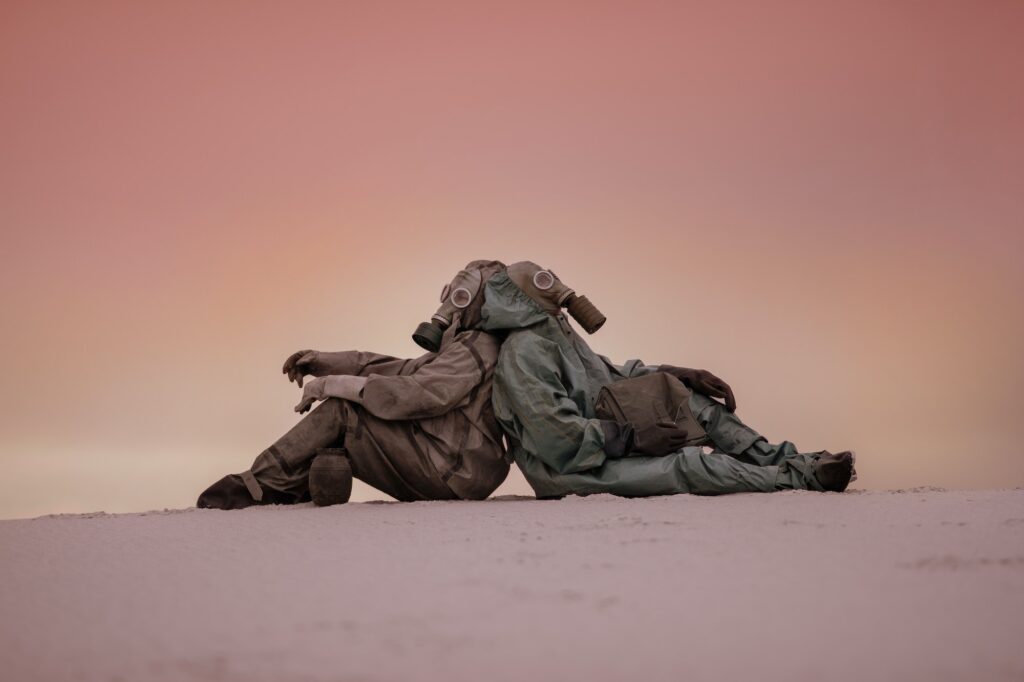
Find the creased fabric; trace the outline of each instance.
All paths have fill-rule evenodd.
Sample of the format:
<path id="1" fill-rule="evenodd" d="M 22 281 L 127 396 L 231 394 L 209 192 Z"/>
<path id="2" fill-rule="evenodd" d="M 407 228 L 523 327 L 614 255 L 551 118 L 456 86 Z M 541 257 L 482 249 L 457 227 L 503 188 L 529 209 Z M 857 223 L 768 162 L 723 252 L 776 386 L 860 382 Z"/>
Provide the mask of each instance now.
<path id="1" fill-rule="evenodd" d="M 571 494 L 611 493 L 628 497 L 686 493 L 710 495 L 739 492 L 766 492 L 786 488 L 821 488 L 813 478 L 813 456 L 795 453 L 782 446 L 768 446 L 748 455 L 751 446 L 767 442 L 718 403 L 700 395 L 691 396 L 690 407 L 717 450 L 708 454 L 698 447 L 688 447 L 664 457 L 631 456 L 626 458 L 610 457 L 605 451 L 605 433 L 593 409 L 600 388 L 612 382 L 656 372 L 658 367 L 634 359 L 620 366 L 593 352 L 560 312 L 554 315 L 544 311 L 504 274 L 498 274 L 486 284 L 481 328 L 507 335 L 499 352 L 492 399 L 496 416 L 509 441 L 511 453 L 538 497 L 558 497 Z"/>

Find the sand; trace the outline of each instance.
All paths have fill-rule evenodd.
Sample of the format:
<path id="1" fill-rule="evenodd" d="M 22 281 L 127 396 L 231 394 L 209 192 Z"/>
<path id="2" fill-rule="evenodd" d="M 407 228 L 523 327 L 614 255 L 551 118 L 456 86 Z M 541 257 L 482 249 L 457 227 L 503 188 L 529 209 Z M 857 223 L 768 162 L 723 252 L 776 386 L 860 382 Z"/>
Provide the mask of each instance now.
<path id="1" fill-rule="evenodd" d="M 483 502 L 365 503 L 318 509 L 309 506 L 257 508 L 234 512 L 188 510 L 116 515 L 69 515 L 0 522 L 0 669 L 5 680 L 310 680 L 1024 680 L 1024 490 L 960 491 L 924 490 L 835 494 L 800 492 L 708 498 L 685 496 L 630 500 L 604 496 L 548 501 L 500 499 Z"/>

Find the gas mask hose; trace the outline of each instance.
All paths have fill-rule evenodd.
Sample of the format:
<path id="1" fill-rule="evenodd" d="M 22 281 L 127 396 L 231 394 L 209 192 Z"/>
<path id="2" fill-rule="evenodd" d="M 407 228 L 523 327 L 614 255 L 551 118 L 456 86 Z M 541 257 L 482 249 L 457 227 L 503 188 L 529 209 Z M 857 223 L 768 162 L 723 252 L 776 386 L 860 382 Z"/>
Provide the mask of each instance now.
<path id="1" fill-rule="evenodd" d="M 589 300 L 586 296 L 582 296 L 572 293 L 567 297 L 563 303 L 569 313 L 578 324 L 589 334 L 593 334 L 603 326 L 607 319 Z"/>

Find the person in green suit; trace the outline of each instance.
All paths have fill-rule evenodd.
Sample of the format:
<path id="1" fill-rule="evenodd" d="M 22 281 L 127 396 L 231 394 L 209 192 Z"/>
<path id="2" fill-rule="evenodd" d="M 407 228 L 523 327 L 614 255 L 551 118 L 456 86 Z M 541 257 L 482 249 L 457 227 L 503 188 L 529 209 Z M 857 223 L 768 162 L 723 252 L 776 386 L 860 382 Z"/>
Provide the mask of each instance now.
<path id="1" fill-rule="evenodd" d="M 584 298 L 565 286 L 553 273 L 531 262 L 520 262 L 490 277 L 485 284 L 480 329 L 504 336 L 495 373 L 492 398 L 495 414 L 509 441 L 511 453 L 539 498 L 608 493 L 624 496 L 647 496 L 686 493 L 709 495 L 745 492 L 770 492 L 791 489 L 843 492 L 854 475 L 852 452 L 799 452 L 791 442 L 772 444 L 737 417 L 731 388 L 709 372 L 665 365 L 653 366 L 633 360 L 620 367 L 594 352 L 571 326 L 562 307 L 590 334 L 602 325 L 605 318 Z M 632 425 L 596 417 L 594 404 L 602 385 L 662 371 L 678 378 L 692 391 L 688 407 L 707 435 L 702 444 L 714 450 L 686 444 L 688 435 L 671 424 L 647 427 L 654 432 L 634 433 Z M 636 450 L 636 442 L 659 442 L 668 454 L 653 456 Z"/>

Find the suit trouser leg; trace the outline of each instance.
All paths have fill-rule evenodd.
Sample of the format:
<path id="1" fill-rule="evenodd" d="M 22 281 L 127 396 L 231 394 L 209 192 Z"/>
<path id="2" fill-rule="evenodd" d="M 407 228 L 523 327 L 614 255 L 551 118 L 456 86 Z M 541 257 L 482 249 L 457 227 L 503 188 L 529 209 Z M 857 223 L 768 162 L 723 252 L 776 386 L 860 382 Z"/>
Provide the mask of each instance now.
<path id="1" fill-rule="evenodd" d="M 322 402 L 272 445 L 257 456 L 250 470 L 261 485 L 295 495 L 297 499 L 303 498 L 309 491 L 308 476 L 310 467 L 319 449 L 327 447 L 340 447 L 343 441 L 347 419 L 347 401 L 331 399 Z"/>
<path id="2" fill-rule="evenodd" d="M 730 412 L 720 403 L 698 393 L 692 393 L 690 400 L 691 410 L 705 430 L 716 451 L 728 454 L 742 461 L 760 466 L 775 466 L 790 458 L 802 454 L 816 455 L 821 453 L 800 453 L 792 442 L 784 441 L 778 444 L 769 443 L 765 437 L 741 421 L 735 413 Z"/>
<path id="3" fill-rule="evenodd" d="M 311 464 L 320 448 L 345 446 L 354 477 L 400 501 L 451 499 L 458 498 L 443 482 L 429 458 L 427 450 L 430 446 L 426 438 L 417 429 L 414 420 L 385 420 L 369 414 L 361 406 L 342 399 L 330 398 L 321 403 L 272 445 L 257 457 L 251 469 L 259 484 L 303 498 L 309 491 L 308 477 Z"/>
<path id="4" fill-rule="evenodd" d="M 558 490 L 536 490 L 540 497 L 553 497 L 570 493 L 581 495 L 608 493 L 629 497 L 682 494 L 715 495 L 750 492 L 772 492 L 790 489 L 822 490 L 813 473 L 813 458 L 808 455 L 797 455 L 777 465 L 761 466 L 744 462 L 724 452 L 704 453 L 699 447 L 687 447 L 672 454 L 658 457 L 636 456 L 608 460 L 598 469 L 558 476 Z M 544 465 L 524 458 L 518 462 L 530 478 L 529 472 L 532 467 Z"/>

